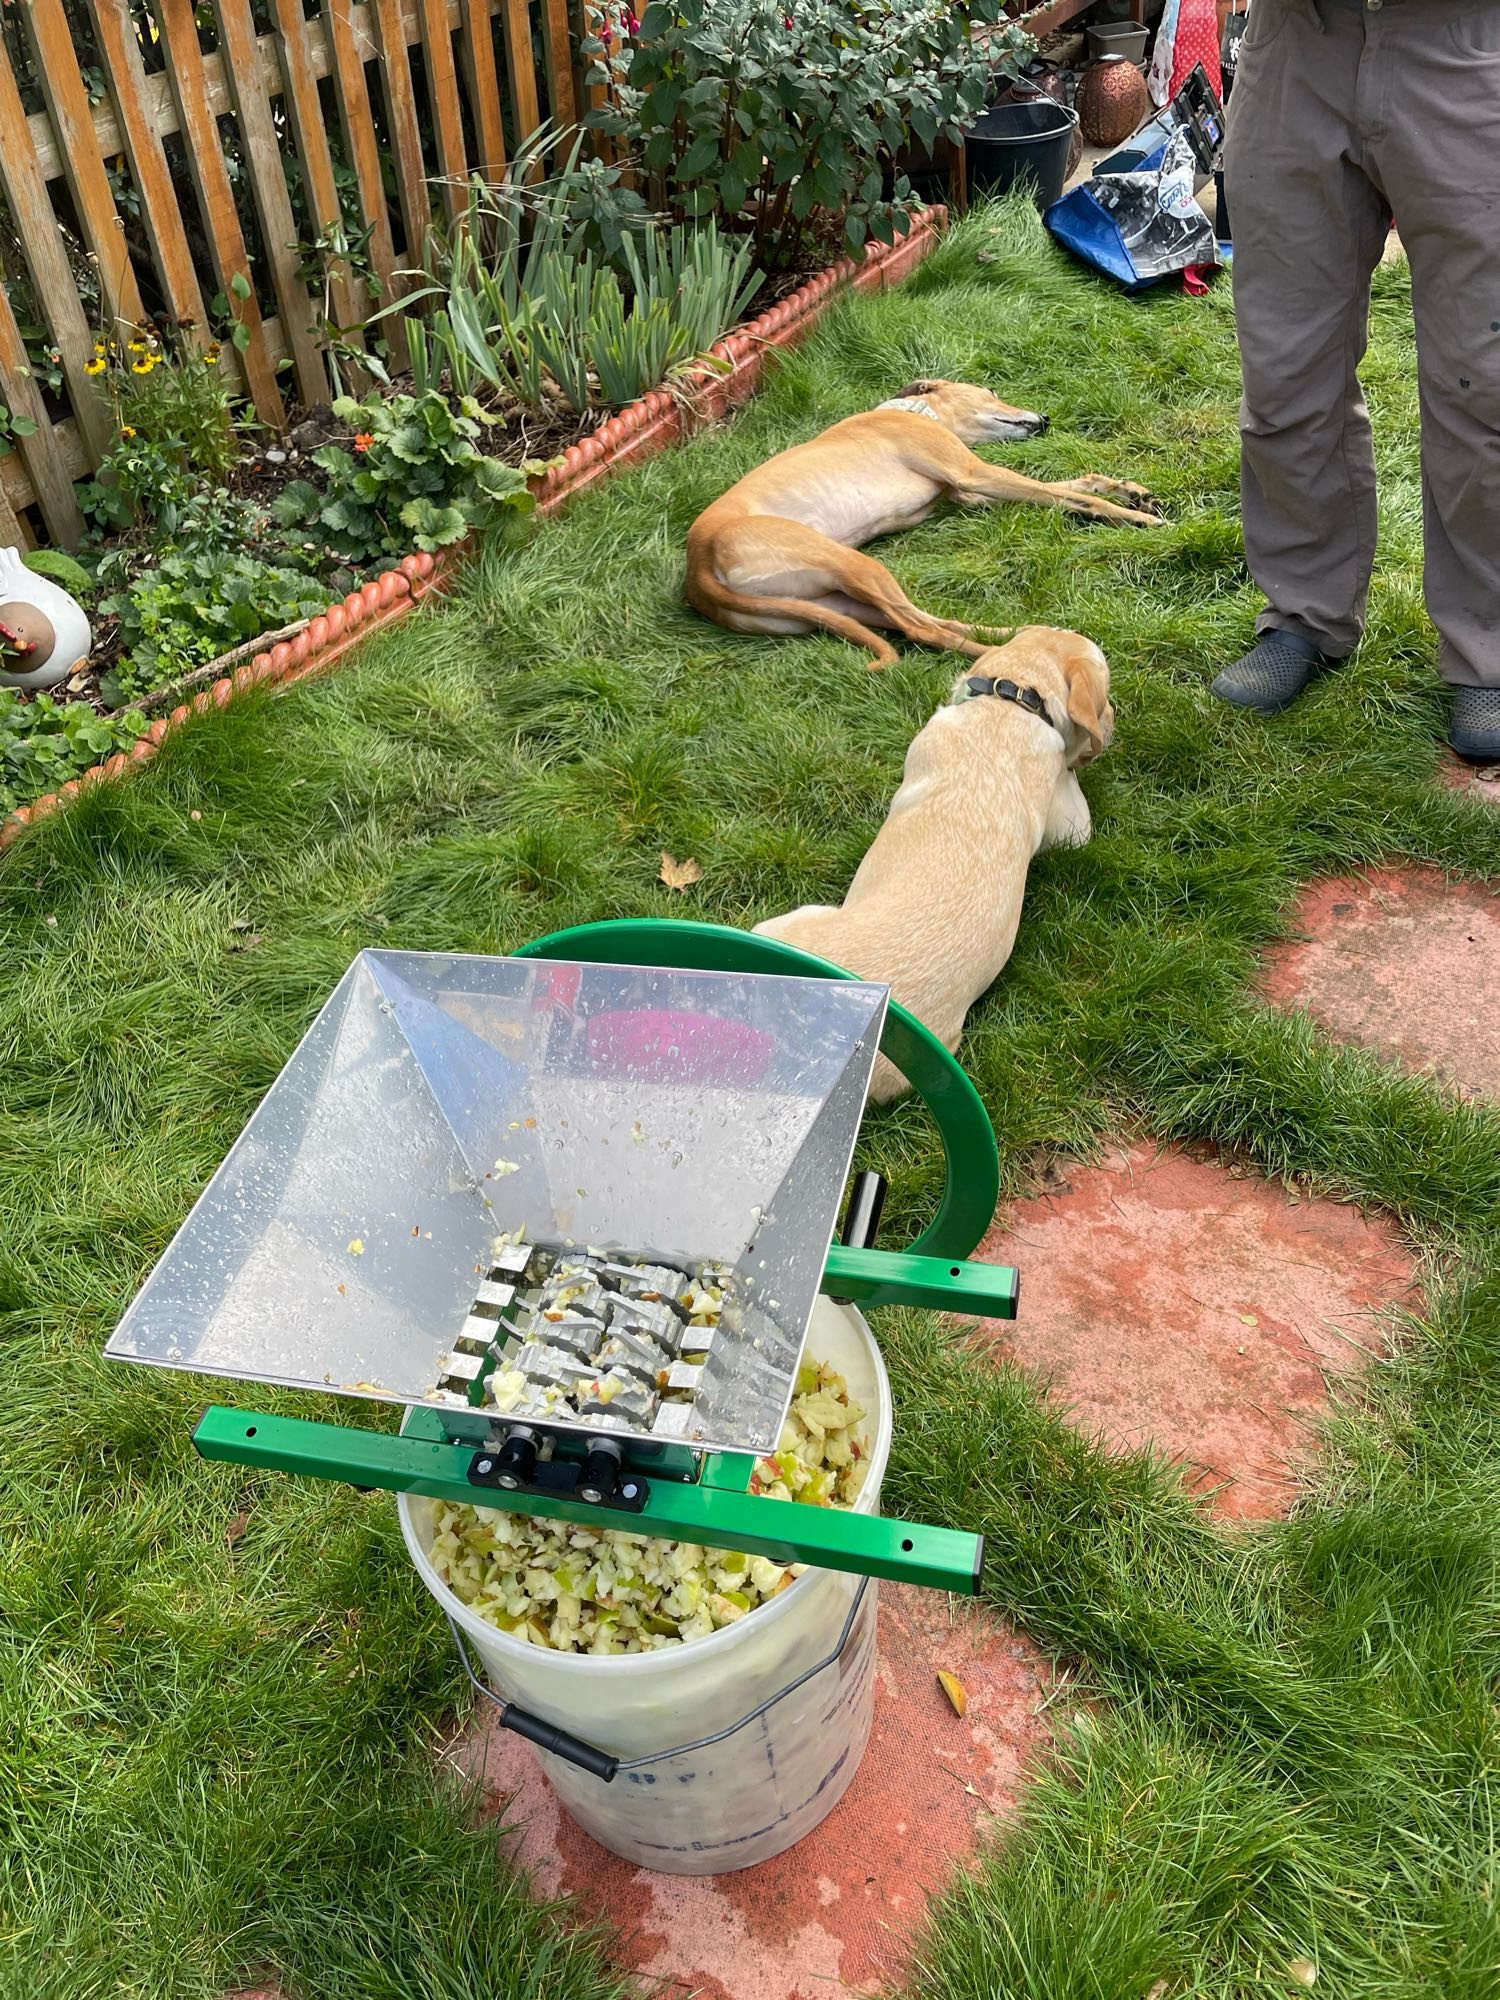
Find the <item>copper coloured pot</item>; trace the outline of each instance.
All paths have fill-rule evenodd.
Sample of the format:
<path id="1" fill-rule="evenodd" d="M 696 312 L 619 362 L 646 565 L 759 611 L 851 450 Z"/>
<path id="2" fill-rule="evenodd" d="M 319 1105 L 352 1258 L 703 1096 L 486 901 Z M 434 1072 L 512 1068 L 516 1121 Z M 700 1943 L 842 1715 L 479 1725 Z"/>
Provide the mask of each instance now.
<path id="1" fill-rule="evenodd" d="M 1133 63 L 1121 56 L 1104 56 L 1084 70 L 1078 84 L 1075 105 L 1083 137 L 1096 146 L 1116 146 L 1129 138 L 1150 115 L 1151 103 L 1145 79 Z"/>

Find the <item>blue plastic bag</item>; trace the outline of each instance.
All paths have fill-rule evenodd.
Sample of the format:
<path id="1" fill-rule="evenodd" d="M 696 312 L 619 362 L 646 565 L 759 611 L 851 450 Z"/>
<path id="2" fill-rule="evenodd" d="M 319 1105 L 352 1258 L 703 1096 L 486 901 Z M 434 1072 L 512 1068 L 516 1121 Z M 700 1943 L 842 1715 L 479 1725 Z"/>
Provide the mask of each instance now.
<path id="1" fill-rule="evenodd" d="M 1129 292 L 1141 291 L 1192 266 L 1215 265 L 1221 262 L 1211 225 L 1195 199 L 1196 156 L 1187 131 L 1179 130 L 1142 156 L 1132 149 L 1105 162 L 1089 181 L 1070 191 L 1044 213 L 1044 222 L 1057 239 L 1092 267 L 1119 282 Z"/>

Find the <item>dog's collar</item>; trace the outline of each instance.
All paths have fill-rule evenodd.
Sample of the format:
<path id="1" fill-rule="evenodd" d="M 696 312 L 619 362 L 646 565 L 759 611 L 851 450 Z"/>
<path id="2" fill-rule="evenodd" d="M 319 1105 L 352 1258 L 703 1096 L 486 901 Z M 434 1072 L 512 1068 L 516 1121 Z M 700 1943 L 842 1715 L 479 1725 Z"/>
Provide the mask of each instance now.
<path id="1" fill-rule="evenodd" d="M 885 402 L 878 407 L 882 409 L 897 410 L 924 415 L 941 423 L 941 417 L 925 400 L 915 397 L 899 397 Z"/>
<path id="2" fill-rule="evenodd" d="M 975 675 L 968 678 L 965 684 L 969 696 L 993 696 L 1016 704 L 1053 726 L 1057 726 L 1048 710 L 1045 699 L 1034 687 L 1019 686 L 1009 679 Z"/>

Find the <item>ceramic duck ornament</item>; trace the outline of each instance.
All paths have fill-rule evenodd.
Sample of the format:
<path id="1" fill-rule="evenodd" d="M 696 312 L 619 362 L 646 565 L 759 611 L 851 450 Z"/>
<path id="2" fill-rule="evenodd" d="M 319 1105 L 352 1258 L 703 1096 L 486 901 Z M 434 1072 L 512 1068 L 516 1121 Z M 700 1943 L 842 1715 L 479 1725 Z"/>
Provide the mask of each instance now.
<path id="1" fill-rule="evenodd" d="M 65 680 L 89 656 L 92 640 L 90 623 L 78 602 L 55 583 L 25 567 L 19 548 L 0 548 L 0 685 L 28 689 L 50 688 Z"/>

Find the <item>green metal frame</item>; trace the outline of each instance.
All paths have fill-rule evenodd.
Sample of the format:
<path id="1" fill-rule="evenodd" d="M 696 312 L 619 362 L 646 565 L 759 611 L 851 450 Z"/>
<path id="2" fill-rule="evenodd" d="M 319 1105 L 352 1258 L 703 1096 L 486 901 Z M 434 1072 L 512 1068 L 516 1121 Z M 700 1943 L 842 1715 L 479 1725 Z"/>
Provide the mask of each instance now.
<path id="1" fill-rule="evenodd" d="M 446 1441 L 437 1412 L 414 1410 L 401 1436 L 215 1406 L 206 1411 L 193 1436 L 200 1456 L 379 1489 L 417 1494 L 447 1502 L 513 1510 L 767 1556 L 782 1563 L 798 1562 L 900 1580 L 971 1595 L 978 1592 L 983 1538 L 960 1531 L 752 1495 L 746 1489 L 753 1460 L 740 1454 L 709 1454 L 696 1483 L 651 1478 L 645 1509 L 628 1512 L 545 1495 L 511 1494 L 469 1482 L 475 1447 Z"/>
<path id="2" fill-rule="evenodd" d="M 468 1477 L 476 1445 L 449 1437 L 440 1412 L 412 1410 L 400 1436 L 216 1406 L 206 1411 L 193 1436 L 201 1456 L 431 1497 L 607 1526 L 972 1594 L 979 1590 L 984 1542 L 974 1534 L 830 1508 L 804 1506 L 748 1492 L 756 1460 L 748 1454 L 709 1452 L 695 1480 L 641 1466 L 649 1493 L 641 1511 L 597 1506 L 552 1495 L 475 1486 Z M 834 1244 L 826 1261 L 820 1289 L 837 1299 L 868 1305 L 904 1304 L 1011 1319 L 1016 1313 L 1018 1278 L 1014 1269 L 966 1261 L 994 1215 L 999 1189 L 998 1153 L 991 1124 L 977 1093 L 956 1059 L 919 1020 L 891 1000 L 880 1049 L 904 1073 L 933 1114 L 945 1151 L 946 1184 L 936 1217 L 910 1247 L 898 1253 Z M 699 970 L 830 978 L 857 976 L 780 941 L 720 926 L 673 920 L 606 921 L 562 931 L 521 948 L 515 956 Z"/>

